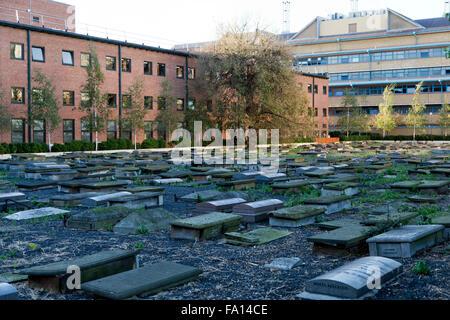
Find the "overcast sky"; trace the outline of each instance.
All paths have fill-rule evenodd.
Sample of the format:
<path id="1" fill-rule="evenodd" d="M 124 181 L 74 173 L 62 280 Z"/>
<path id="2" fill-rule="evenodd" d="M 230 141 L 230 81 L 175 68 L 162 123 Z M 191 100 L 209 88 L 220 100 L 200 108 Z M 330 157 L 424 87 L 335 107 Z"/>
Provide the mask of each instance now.
<path id="1" fill-rule="evenodd" d="M 114 29 L 128 32 L 128 42 L 145 42 L 139 40 L 145 36 L 146 43 L 165 47 L 169 47 L 177 43 L 188 43 L 215 40 L 217 33 L 217 24 L 238 21 L 249 18 L 253 21 L 261 21 L 269 31 L 281 33 L 283 17 L 282 0 L 146 0 L 129 0 L 123 1 L 101 0 L 61 0 L 76 6 L 76 15 L 78 32 L 86 33 L 85 24 L 109 28 L 110 37 L 113 39 Z M 445 0 L 359 0 L 359 10 L 374 10 L 386 8 L 390 8 L 414 19 L 438 17 L 443 15 Z M 350 11 L 350 0 L 291 0 L 291 32 L 297 32 L 317 16 L 327 17 L 331 13 L 339 12 L 346 14 Z M 90 34 L 95 35 L 94 27 L 89 27 Z M 142 35 L 133 38 L 130 33 Z M 119 35 L 124 37 L 123 32 Z"/>

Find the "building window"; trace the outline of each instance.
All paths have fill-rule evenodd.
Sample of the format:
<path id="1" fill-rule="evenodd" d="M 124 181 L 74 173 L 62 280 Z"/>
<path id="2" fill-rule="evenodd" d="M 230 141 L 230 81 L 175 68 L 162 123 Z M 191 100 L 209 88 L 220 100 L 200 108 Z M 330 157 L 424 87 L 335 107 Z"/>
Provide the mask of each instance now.
<path id="1" fill-rule="evenodd" d="M 91 142 L 91 134 L 90 130 L 89 121 L 85 120 L 82 120 L 81 123 L 81 133 L 82 141 L 89 142 Z"/>
<path id="2" fill-rule="evenodd" d="M 131 59 L 126 58 L 122 58 L 122 72 L 131 72 Z"/>
<path id="3" fill-rule="evenodd" d="M 144 99 L 144 105 L 145 109 L 147 109 L 152 110 L 153 108 L 153 97 L 151 96 L 145 96 Z"/>
<path id="4" fill-rule="evenodd" d="M 188 70 L 188 79 L 193 80 L 191 79 L 195 79 L 195 68 L 193 68 L 189 67 Z"/>
<path id="5" fill-rule="evenodd" d="M 32 61 L 39 62 L 45 62 L 45 49 L 42 47 L 32 47 Z"/>
<path id="6" fill-rule="evenodd" d="M 166 105 L 166 101 L 165 97 L 158 97 L 158 110 L 164 110 L 166 106 L 165 103 Z"/>
<path id="7" fill-rule="evenodd" d="M 157 70 L 157 75 L 160 76 L 165 76 L 166 72 L 165 71 L 165 64 L 161 63 L 158 63 Z"/>
<path id="8" fill-rule="evenodd" d="M 63 105 L 66 106 L 73 106 L 75 105 L 74 98 L 74 91 L 63 91 Z"/>
<path id="9" fill-rule="evenodd" d="M 128 140 L 132 140 L 132 137 L 131 122 L 127 120 L 123 120 L 122 122 L 121 129 L 121 138 L 127 139 Z"/>
<path id="10" fill-rule="evenodd" d="M 46 123 L 42 120 L 37 120 L 33 122 L 33 142 L 38 143 L 45 143 L 45 127 L 44 123 Z"/>
<path id="11" fill-rule="evenodd" d="M 81 53 L 80 59 L 81 59 L 80 65 L 82 66 L 80 67 L 86 68 L 90 66 L 91 62 L 91 55 L 88 53 Z"/>
<path id="12" fill-rule="evenodd" d="M 314 85 L 314 93 L 317 94 L 318 94 L 318 85 Z"/>
<path id="13" fill-rule="evenodd" d="M 16 104 L 24 104 L 25 102 L 25 90 L 24 88 L 14 87 L 11 90 L 11 103 Z"/>
<path id="14" fill-rule="evenodd" d="M 184 77 L 184 67 L 182 66 L 177 66 L 176 71 L 176 77 L 179 79 L 183 79 Z"/>
<path id="15" fill-rule="evenodd" d="M 191 110 L 195 110 L 195 106 L 196 100 L 194 99 L 189 99 L 188 102 L 188 108 Z"/>
<path id="16" fill-rule="evenodd" d="M 116 108 L 117 106 L 117 95 L 115 94 L 108 94 L 107 101 L 107 106 L 110 108 Z"/>
<path id="17" fill-rule="evenodd" d="M 25 120 L 23 119 L 12 119 L 11 125 L 12 143 L 24 143 L 25 141 Z"/>
<path id="18" fill-rule="evenodd" d="M 324 124 L 322 125 L 323 129 L 327 129 L 327 124 Z"/>
<path id="19" fill-rule="evenodd" d="M 106 58 L 106 70 L 115 71 L 116 69 L 116 57 L 108 56 Z"/>
<path id="20" fill-rule="evenodd" d="M 323 86 L 323 94 L 326 95 L 327 95 L 327 86 Z"/>
<path id="21" fill-rule="evenodd" d="M 154 138 L 153 129 L 153 122 L 149 121 L 145 121 L 144 123 L 144 127 L 145 135 L 146 139 L 152 139 Z"/>
<path id="22" fill-rule="evenodd" d="M 207 106 L 207 112 L 212 112 L 213 110 L 212 111 L 213 107 L 213 101 L 211 100 L 207 100 L 206 104 Z"/>
<path id="23" fill-rule="evenodd" d="M 117 135 L 117 122 L 114 120 L 108 120 L 107 123 L 107 140 L 116 139 Z"/>
<path id="24" fill-rule="evenodd" d="M 81 101 L 81 106 L 85 107 L 88 106 L 89 106 L 90 101 L 89 96 L 90 95 L 86 92 L 82 92 L 80 93 Z"/>
<path id="25" fill-rule="evenodd" d="M 73 66 L 74 65 L 73 52 L 71 51 L 62 51 L 62 64 L 65 65 Z"/>
<path id="26" fill-rule="evenodd" d="M 355 23 L 351 23 L 353 24 L 349 24 L 349 33 L 356 33 L 357 31 L 357 24 Z"/>
<path id="27" fill-rule="evenodd" d="M 10 46 L 10 58 L 16 60 L 24 60 L 24 46 L 23 44 L 15 43 L 11 43 Z"/>
<path id="28" fill-rule="evenodd" d="M 145 61 L 144 64 L 144 74 L 147 75 L 152 75 L 152 62 Z"/>
<path id="29" fill-rule="evenodd" d="M 327 110 L 325 107 L 323 110 L 323 117 L 327 117 Z"/>
<path id="30" fill-rule="evenodd" d="M 130 108 L 132 103 L 132 100 L 130 95 L 123 95 L 122 98 L 122 104 L 123 108 Z"/>
<path id="31" fill-rule="evenodd" d="M 64 143 L 70 142 L 74 140 L 74 120 L 63 120 L 63 139 Z"/>
<path id="32" fill-rule="evenodd" d="M 308 93 L 312 93 L 312 85 L 310 84 L 308 84 Z"/>
<path id="33" fill-rule="evenodd" d="M 314 117 L 318 117 L 318 108 L 315 108 L 314 111 Z"/>
<path id="34" fill-rule="evenodd" d="M 32 21 L 36 23 L 39 23 L 40 21 L 40 17 L 38 16 L 33 16 Z"/>
<path id="35" fill-rule="evenodd" d="M 177 111 L 183 111 L 184 109 L 184 99 L 179 99 L 181 98 L 177 99 Z"/>

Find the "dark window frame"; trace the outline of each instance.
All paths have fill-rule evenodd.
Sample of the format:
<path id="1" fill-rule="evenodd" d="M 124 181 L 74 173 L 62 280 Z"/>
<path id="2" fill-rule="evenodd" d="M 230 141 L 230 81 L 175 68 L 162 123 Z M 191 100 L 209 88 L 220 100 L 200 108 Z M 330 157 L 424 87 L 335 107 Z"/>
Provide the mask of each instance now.
<path id="1" fill-rule="evenodd" d="M 62 65 L 67 66 L 74 66 L 74 51 L 68 50 L 62 50 Z M 71 58 L 72 62 L 71 64 L 67 63 L 64 62 L 64 53 L 69 53 L 71 54 Z"/>
<path id="2" fill-rule="evenodd" d="M 114 56 L 106 56 L 105 60 L 106 62 L 106 70 L 109 71 L 116 71 L 117 69 L 117 58 Z M 114 68 L 108 68 L 108 58 L 113 59 L 114 59 Z"/>
<path id="3" fill-rule="evenodd" d="M 110 139 L 109 135 L 114 132 L 114 138 L 110 138 L 113 139 L 117 139 L 117 120 L 107 120 L 107 140 L 111 140 Z M 109 125 L 111 123 L 114 122 L 114 131 L 110 130 Z"/>
<path id="4" fill-rule="evenodd" d="M 121 66 L 122 72 L 131 73 L 132 71 L 132 62 L 131 58 L 122 58 L 121 62 Z M 129 62 L 129 68 L 126 70 L 124 70 L 123 66 L 123 62 L 125 61 Z"/>
<path id="5" fill-rule="evenodd" d="M 91 61 L 92 59 L 91 54 L 87 52 L 81 52 L 80 55 L 80 67 L 85 68 L 89 68 L 87 67 L 91 66 L 92 61 Z M 83 61 L 82 58 L 83 55 L 88 55 L 89 57 L 89 65 L 85 66 L 83 66 L 82 61 Z"/>
<path id="6" fill-rule="evenodd" d="M 63 106 L 75 106 L 75 92 L 70 90 L 63 90 Z M 64 94 L 66 93 L 71 93 L 72 101 L 72 103 L 70 104 L 66 104 L 65 101 Z"/>
<path id="7" fill-rule="evenodd" d="M 23 61 L 24 59 L 24 44 L 22 43 L 10 42 L 10 57 L 12 60 L 16 60 Z M 21 58 L 17 58 L 12 56 L 13 51 L 12 50 L 12 46 L 20 46 L 21 48 Z M 15 49 L 14 52 L 15 54 Z"/>
<path id="8" fill-rule="evenodd" d="M 150 61 L 144 61 L 144 75 L 153 75 L 153 63 Z M 150 70 L 148 73 L 146 70 L 146 65 L 149 65 L 150 66 Z"/>
<path id="9" fill-rule="evenodd" d="M 177 106 L 176 111 L 184 111 L 185 107 L 185 100 L 182 98 L 177 98 L 176 102 Z M 180 101 L 182 101 L 181 108 L 179 108 L 179 104 L 177 103 Z"/>
<path id="10" fill-rule="evenodd" d="M 32 47 L 32 61 L 35 62 L 44 63 L 46 62 L 45 51 L 45 47 L 33 46 Z M 42 51 L 43 60 L 37 60 L 34 58 L 33 49 L 41 49 Z"/>
<path id="11" fill-rule="evenodd" d="M 153 106 L 154 100 L 153 96 L 144 96 L 144 108 L 148 110 L 153 110 Z M 146 98 L 150 98 L 151 103 L 148 106 L 147 103 Z"/>
<path id="12" fill-rule="evenodd" d="M 184 79 L 185 77 L 184 66 L 176 66 L 176 78 L 179 79 Z M 181 69 L 181 76 L 178 76 L 178 70 Z"/>
<path id="13" fill-rule="evenodd" d="M 107 107 L 110 108 L 117 108 L 117 94 L 109 93 L 107 95 Z M 114 97 L 112 98 L 114 98 L 114 104 L 112 105 L 108 102 L 110 102 L 110 98 Z"/>
<path id="14" fill-rule="evenodd" d="M 73 119 L 63 119 L 63 142 L 65 143 L 70 142 L 75 140 L 75 120 Z M 65 127 L 65 124 L 69 121 L 70 121 L 72 125 L 71 124 L 72 128 L 69 130 L 68 131 Z M 70 133 L 72 137 L 72 140 L 70 141 L 66 141 L 66 133 Z"/>
<path id="15" fill-rule="evenodd" d="M 189 81 L 190 80 L 195 80 L 196 74 L 196 69 L 193 67 L 188 67 L 187 76 Z M 192 76 L 191 75 L 191 71 L 193 71 Z"/>
<path id="16" fill-rule="evenodd" d="M 38 143 L 45 143 L 46 137 L 46 131 L 45 120 L 36 120 L 34 121 L 33 122 L 33 127 L 32 125 L 33 135 L 33 142 L 36 142 L 36 133 L 42 133 L 42 136 L 43 138 L 41 142 L 39 140 Z M 42 121 L 42 130 L 36 130 L 36 126 L 35 125 L 36 121 Z"/>
<path id="17" fill-rule="evenodd" d="M 164 63 L 158 63 L 157 66 L 157 75 L 163 77 L 167 76 L 166 75 L 166 64 Z M 163 72 L 161 74 L 160 70 L 161 71 L 160 67 L 162 67 Z"/>
<path id="18" fill-rule="evenodd" d="M 26 97 L 25 96 L 25 88 L 23 87 L 11 87 L 11 104 L 25 104 Z M 13 101 L 12 92 L 13 90 L 17 90 L 15 89 L 20 89 L 22 92 L 22 102 Z"/>
<path id="19" fill-rule="evenodd" d="M 14 133 L 18 133 L 20 131 L 18 130 L 14 130 L 13 120 L 14 121 L 21 121 L 22 125 L 20 132 L 22 139 L 21 137 L 21 143 L 23 143 L 25 142 L 25 119 L 11 119 L 11 142 L 14 143 L 20 143 L 20 142 L 15 142 L 14 135 Z"/>

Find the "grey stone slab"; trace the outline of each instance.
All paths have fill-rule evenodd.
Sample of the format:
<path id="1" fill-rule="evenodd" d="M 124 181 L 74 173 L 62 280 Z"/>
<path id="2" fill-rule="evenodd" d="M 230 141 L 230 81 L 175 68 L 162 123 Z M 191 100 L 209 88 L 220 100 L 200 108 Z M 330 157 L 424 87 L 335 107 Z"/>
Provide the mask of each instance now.
<path id="1" fill-rule="evenodd" d="M 51 207 L 47 207 L 45 208 L 35 209 L 23 211 L 12 214 L 5 217 L 5 219 L 19 221 L 45 217 L 62 214 L 66 214 L 70 212 L 69 211 L 63 210 L 56 208 Z"/>
<path id="2" fill-rule="evenodd" d="M 170 179 L 156 179 L 152 180 L 152 183 L 155 185 L 168 185 L 181 183 L 185 182 L 182 179 L 178 178 L 174 178 Z"/>
<path id="3" fill-rule="evenodd" d="M 138 209 L 142 207 L 158 207 L 163 205 L 163 194 L 165 193 L 159 192 L 141 192 L 143 193 L 131 194 L 133 195 L 122 196 L 108 200 L 108 205 L 112 206 L 117 205 L 125 207 L 132 209 Z"/>
<path id="4" fill-rule="evenodd" d="M 7 283 L 0 283 L 0 300 L 4 300 L 2 301 L 9 300 L 19 300 L 19 297 L 17 289 L 13 286 Z"/>
<path id="5" fill-rule="evenodd" d="M 67 223 L 67 227 L 70 228 L 88 230 L 103 230 L 108 229 L 116 224 L 129 215 L 133 210 L 125 207 L 113 206 L 115 207 L 98 208 L 83 212 L 75 215 L 71 217 Z"/>
<path id="6" fill-rule="evenodd" d="M 87 193 L 71 194 L 57 195 L 53 196 L 49 199 L 52 204 L 53 205 L 63 207 L 67 205 L 71 205 L 72 206 L 81 204 L 82 200 L 89 198 L 101 196 L 105 195 L 104 193 L 94 192 L 91 192 Z"/>
<path id="7" fill-rule="evenodd" d="M 4 202 L 7 200 L 16 200 L 14 201 L 22 200 L 26 199 L 26 198 L 25 194 L 18 192 L 15 192 L 11 193 L 0 193 L 0 203 Z"/>
<path id="8" fill-rule="evenodd" d="M 271 226 L 278 227 L 298 228 L 299 227 L 315 223 L 315 220 L 318 215 L 325 213 L 326 209 L 324 208 L 315 208 L 307 206 L 296 206 L 294 207 L 284 208 L 269 213 L 269 222 Z"/>
<path id="9" fill-rule="evenodd" d="M 81 204 L 84 206 L 89 207 L 93 207 L 105 205 L 107 204 L 109 200 L 116 199 L 120 197 L 133 195 L 129 192 L 118 192 L 116 193 L 112 193 L 101 196 L 86 198 L 82 200 Z"/>
<path id="10" fill-rule="evenodd" d="M 287 271 L 287 270 L 291 270 L 300 266 L 304 264 L 300 258 L 277 258 L 269 264 L 265 264 L 264 268 L 271 269 L 275 269 Z"/>
<path id="11" fill-rule="evenodd" d="M 210 201 L 217 200 L 217 196 L 218 197 L 223 193 L 216 190 L 204 190 L 206 191 L 201 191 L 189 194 L 180 198 L 181 201 L 197 203 L 198 202 Z"/>
<path id="12" fill-rule="evenodd" d="M 239 204 L 246 203 L 246 200 L 241 198 L 232 198 L 230 199 L 226 199 L 222 200 L 212 201 L 200 203 L 196 205 L 196 210 L 203 212 L 218 212 L 216 211 L 225 212 L 231 212 L 233 207 Z"/>
<path id="13" fill-rule="evenodd" d="M 170 224 L 178 218 L 175 215 L 161 208 L 156 208 L 154 209 L 137 211 L 132 213 L 114 226 L 114 232 L 116 233 L 129 235 L 134 234 L 134 235 L 139 234 L 138 229 L 144 226 L 150 232 L 155 231 L 166 230 L 170 229 Z"/>
<path id="14" fill-rule="evenodd" d="M 394 260 L 382 257 L 365 257 L 354 261 L 332 271 L 308 281 L 306 285 L 306 290 L 308 293 L 333 297 L 337 299 L 358 299 L 377 289 L 371 286 L 371 279 L 375 273 L 379 274 L 381 287 L 396 277 L 403 272 L 403 268 L 402 264 Z M 301 294 L 299 297 L 302 298 Z"/>
<path id="15" fill-rule="evenodd" d="M 401 228 L 393 230 L 387 232 L 371 238 L 367 240 L 371 256 L 381 256 L 395 258 L 410 258 L 417 252 L 423 249 L 437 245 L 443 241 L 443 236 L 444 226 L 440 225 L 424 225 L 420 226 L 405 226 Z"/>
<path id="16" fill-rule="evenodd" d="M 15 283 L 25 281 L 29 278 L 28 277 L 27 275 L 23 275 L 15 274 L 11 272 L 7 273 L 0 274 L 0 283 Z"/>
<path id="17" fill-rule="evenodd" d="M 154 294 L 158 292 L 193 280 L 203 272 L 196 268 L 175 263 L 169 262 L 162 262 L 156 264 L 144 266 L 144 267 L 104 278 L 89 282 L 82 285 L 83 290 L 95 295 L 110 299 L 119 300 L 128 299 L 137 296 L 146 296 Z"/>
<path id="18" fill-rule="evenodd" d="M 254 223 L 261 222 L 267 220 L 269 211 L 270 212 L 284 207 L 284 203 L 280 200 L 276 199 L 270 199 L 266 200 L 248 203 L 240 204 L 233 207 L 233 214 L 242 215 L 242 222 L 247 223 Z"/>

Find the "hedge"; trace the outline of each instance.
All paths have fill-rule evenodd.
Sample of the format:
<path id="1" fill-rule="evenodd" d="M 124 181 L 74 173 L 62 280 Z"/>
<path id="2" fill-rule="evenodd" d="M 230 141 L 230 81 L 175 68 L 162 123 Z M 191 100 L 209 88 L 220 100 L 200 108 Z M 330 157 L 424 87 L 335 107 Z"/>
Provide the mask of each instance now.
<path id="1" fill-rule="evenodd" d="M 365 141 L 372 140 L 403 141 L 413 141 L 413 136 L 395 135 L 389 135 L 384 137 L 378 133 L 362 133 L 359 135 L 355 133 L 351 133 L 349 137 L 343 132 L 330 132 L 330 137 L 338 137 L 342 141 Z M 416 135 L 416 141 L 450 141 L 450 136 L 432 135 Z"/>

